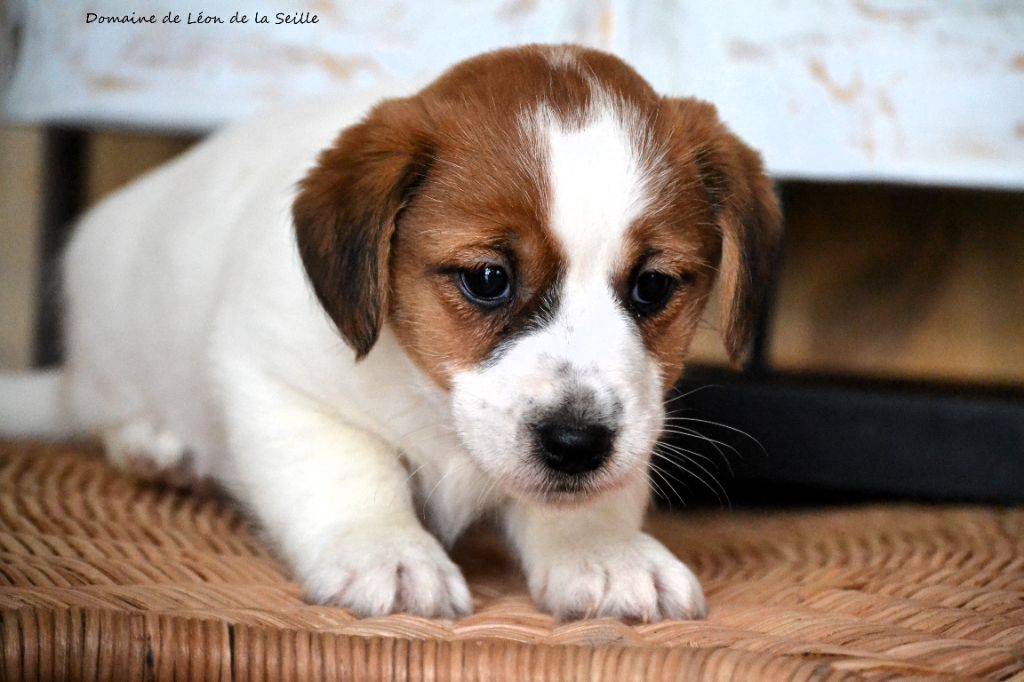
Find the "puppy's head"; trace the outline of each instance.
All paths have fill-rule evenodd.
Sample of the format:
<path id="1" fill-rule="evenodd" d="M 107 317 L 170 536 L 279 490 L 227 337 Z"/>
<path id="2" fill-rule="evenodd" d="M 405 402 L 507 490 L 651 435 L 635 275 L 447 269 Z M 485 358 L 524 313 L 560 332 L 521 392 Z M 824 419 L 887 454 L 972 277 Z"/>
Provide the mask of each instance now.
<path id="1" fill-rule="evenodd" d="M 632 69 L 612 56 L 583 48 L 536 46 L 487 54 L 460 64 L 413 98 L 383 102 L 357 125 L 344 131 L 302 183 L 293 211 L 298 244 L 310 280 L 324 308 L 359 358 L 372 349 L 382 324 L 390 324 L 406 353 L 449 397 L 456 427 L 471 457 L 511 493 L 553 502 L 574 500 L 614 487 L 644 472 L 653 444 L 663 426 L 663 394 L 679 378 L 689 344 L 717 275 L 721 278 L 724 343 L 735 363 L 743 359 L 780 235 L 779 210 L 758 155 L 725 129 L 712 106 L 695 100 L 661 98 Z"/>

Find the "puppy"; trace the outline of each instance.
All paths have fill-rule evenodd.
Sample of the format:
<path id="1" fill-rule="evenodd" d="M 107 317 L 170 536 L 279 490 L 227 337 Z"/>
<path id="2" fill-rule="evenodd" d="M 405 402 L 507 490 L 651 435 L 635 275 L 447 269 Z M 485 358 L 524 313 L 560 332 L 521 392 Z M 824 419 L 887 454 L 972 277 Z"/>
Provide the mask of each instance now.
<path id="1" fill-rule="evenodd" d="M 453 618 L 471 612 L 472 601 L 464 579 L 444 550 L 484 512 L 498 514 L 538 606 L 562 618 L 607 616 L 651 621 L 704 615 L 702 588 L 690 570 L 640 527 L 648 501 L 648 462 L 664 421 L 663 397 L 678 378 L 702 310 L 719 272 L 725 344 L 733 360 L 741 361 L 780 233 L 779 209 L 758 155 L 729 132 L 706 102 L 660 97 L 630 67 L 608 54 L 573 46 L 531 46 L 489 53 L 461 63 L 413 96 L 380 102 L 364 116 L 367 101 L 317 105 L 229 128 L 108 199 L 83 219 L 65 256 L 67 364 L 59 373 L 4 383 L 2 420 L 8 432 L 99 433 L 111 458 L 122 465 L 191 469 L 197 477 L 216 479 L 255 514 L 311 599 L 369 616 L 398 612 Z"/>

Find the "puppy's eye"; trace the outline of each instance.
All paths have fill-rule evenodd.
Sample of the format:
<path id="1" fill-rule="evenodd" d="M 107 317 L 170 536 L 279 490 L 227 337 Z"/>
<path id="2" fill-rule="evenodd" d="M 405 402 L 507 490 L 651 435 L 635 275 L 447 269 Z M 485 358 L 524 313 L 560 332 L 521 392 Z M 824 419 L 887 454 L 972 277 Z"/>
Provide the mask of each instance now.
<path id="1" fill-rule="evenodd" d="M 638 273 L 633 285 L 631 295 L 631 300 L 634 307 L 639 312 L 646 315 L 652 314 L 658 310 L 665 304 L 675 288 L 680 281 L 668 275 L 652 271 Z"/>
<path id="2" fill-rule="evenodd" d="M 459 271 L 457 280 L 461 291 L 466 298 L 472 302 L 487 307 L 495 307 L 507 301 L 511 296 L 511 278 L 505 269 L 501 266 L 488 264 L 476 269 Z"/>

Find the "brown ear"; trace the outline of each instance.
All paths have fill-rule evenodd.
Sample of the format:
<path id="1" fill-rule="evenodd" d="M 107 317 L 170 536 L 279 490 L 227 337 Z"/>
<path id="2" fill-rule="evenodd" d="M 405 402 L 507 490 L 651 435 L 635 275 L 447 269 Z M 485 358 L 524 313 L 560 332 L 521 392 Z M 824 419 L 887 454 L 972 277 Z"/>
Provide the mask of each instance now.
<path id="1" fill-rule="evenodd" d="M 376 342 L 388 306 L 390 250 L 398 215 L 427 171 L 431 156 L 421 107 L 414 99 L 386 101 L 374 108 L 362 122 L 343 131 L 333 146 L 320 154 L 316 165 L 301 182 L 291 210 L 298 247 L 308 278 L 320 302 L 358 358 L 365 356 Z"/>
<path id="2" fill-rule="evenodd" d="M 723 341 L 733 364 L 743 364 L 765 301 L 782 238 L 781 213 L 771 180 L 765 174 L 760 155 L 733 135 L 720 121 L 712 104 L 692 99 L 666 100 L 676 111 L 678 125 L 697 169 L 701 184 L 711 204 L 714 221 L 722 237 L 722 255 L 720 277 Z"/>

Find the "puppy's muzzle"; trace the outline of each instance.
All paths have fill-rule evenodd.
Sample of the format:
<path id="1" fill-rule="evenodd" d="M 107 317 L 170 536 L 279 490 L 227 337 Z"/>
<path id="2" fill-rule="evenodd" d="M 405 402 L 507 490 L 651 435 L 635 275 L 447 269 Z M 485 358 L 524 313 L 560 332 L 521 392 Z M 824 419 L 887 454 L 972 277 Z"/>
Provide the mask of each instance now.
<path id="1" fill-rule="evenodd" d="M 595 422 L 582 422 L 553 416 L 533 426 L 540 458 L 548 468 L 565 474 L 576 475 L 596 470 L 605 462 L 611 453 L 615 435 L 613 430 L 604 424 Z"/>

